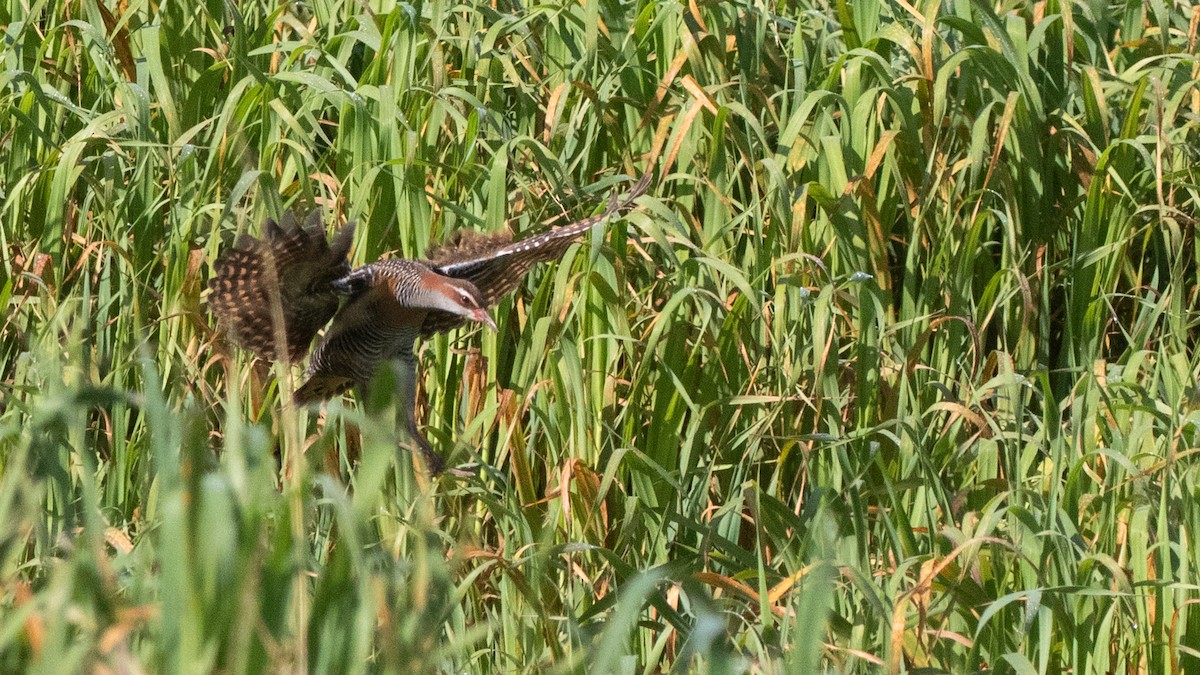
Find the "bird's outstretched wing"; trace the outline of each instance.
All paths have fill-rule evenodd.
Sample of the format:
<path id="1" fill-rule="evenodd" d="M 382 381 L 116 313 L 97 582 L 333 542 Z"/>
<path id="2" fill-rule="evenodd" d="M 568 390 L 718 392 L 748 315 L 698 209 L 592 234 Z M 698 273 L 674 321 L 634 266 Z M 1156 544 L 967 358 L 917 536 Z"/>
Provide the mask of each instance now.
<path id="1" fill-rule="evenodd" d="M 492 306 L 504 295 L 516 289 L 534 264 L 560 257 L 578 237 L 613 214 L 622 212 L 632 206 L 635 200 L 646 191 L 653 177 L 653 173 L 646 173 L 619 202 L 614 195 L 604 213 L 566 225 L 554 228 L 542 234 L 514 242 L 510 233 L 481 234 L 465 230 L 457 231 L 444 244 L 428 250 L 426 263 L 433 271 L 446 276 L 469 280 L 477 286 L 483 296 L 485 308 Z M 427 314 L 420 336 L 425 337 L 452 329 L 467 322 L 462 317 L 446 312 L 434 311 Z"/>
<path id="2" fill-rule="evenodd" d="M 333 317 L 339 306 L 339 297 L 332 287 L 333 281 L 350 273 L 347 255 L 354 236 L 354 223 L 348 223 L 330 242 L 326 239 L 319 211 L 313 210 L 301 225 L 293 212 L 286 213 L 279 224 L 267 219 L 264 228 L 264 240 L 244 236 L 236 247 L 223 253 L 214 264 L 214 275 L 208 285 L 211 290 L 208 303 L 216 317 L 238 344 L 265 360 L 276 360 L 282 352 L 290 362 L 303 358 L 317 332 Z M 286 344 L 282 351 L 276 347 L 276 335 L 283 335 Z M 277 326 L 277 318 L 282 321 L 282 331 Z"/>

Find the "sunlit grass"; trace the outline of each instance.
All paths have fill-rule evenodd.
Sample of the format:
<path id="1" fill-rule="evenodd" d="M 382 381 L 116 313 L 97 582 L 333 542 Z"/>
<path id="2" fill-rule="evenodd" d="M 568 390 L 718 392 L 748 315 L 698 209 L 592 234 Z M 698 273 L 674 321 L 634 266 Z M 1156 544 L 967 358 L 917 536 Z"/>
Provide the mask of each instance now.
<path id="1" fill-rule="evenodd" d="M 6 3 L 0 11 L 0 303 L 0 671 L 377 672 L 1187 672 L 1200 667 L 1197 474 L 1197 172 L 1200 120 L 1197 9 L 1189 4 L 772 2 L 358 3 Z M 396 429 L 346 403 L 296 417 L 283 405 L 290 380 L 231 349 L 216 331 L 200 294 L 219 250 L 286 208 L 322 207 L 329 221 L 358 220 L 354 262 L 419 254 L 458 227 L 527 233 L 598 211 L 611 192 L 647 170 L 658 179 L 630 216 L 594 233 L 496 307 L 497 333 L 467 330 L 423 344 L 422 414 L 432 443 L 455 463 L 480 463 L 478 478 L 428 481 L 396 447 Z"/>

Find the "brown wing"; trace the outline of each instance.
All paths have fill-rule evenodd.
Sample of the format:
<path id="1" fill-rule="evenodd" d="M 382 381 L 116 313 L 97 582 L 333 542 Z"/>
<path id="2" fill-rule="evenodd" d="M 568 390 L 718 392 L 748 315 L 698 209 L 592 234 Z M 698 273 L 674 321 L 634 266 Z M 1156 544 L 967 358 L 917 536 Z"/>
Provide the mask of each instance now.
<path id="1" fill-rule="evenodd" d="M 456 230 L 442 243 L 428 250 L 426 256 L 428 265 L 448 265 L 453 263 L 470 261 L 489 254 L 512 243 L 512 233 L 504 231 L 487 234 L 469 230 Z"/>
<path id="2" fill-rule="evenodd" d="M 457 233 L 445 244 L 429 251 L 428 266 L 441 275 L 472 281 L 483 295 L 485 308 L 494 305 L 500 297 L 516 289 L 534 264 L 560 257 L 578 237 L 613 214 L 622 212 L 631 207 L 636 199 L 646 191 L 652 179 L 652 172 L 641 178 L 619 203 L 615 194 L 602 214 L 552 229 L 542 234 L 515 242 L 511 242 L 511 235 L 504 233 L 486 235 L 461 231 Z M 432 311 L 427 316 L 421 331 L 422 337 L 450 330 L 466 322 L 465 318 L 445 312 Z"/>
<path id="3" fill-rule="evenodd" d="M 354 223 L 348 223 L 336 236 L 331 244 L 326 240 L 319 212 L 313 210 L 301 227 L 294 213 L 288 212 L 279 224 L 266 220 L 264 241 L 245 236 L 237 246 L 221 255 L 214 265 L 214 275 L 208 285 L 211 290 L 208 303 L 218 320 L 240 345 L 265 359 L 274 360 L 281 354 L 276 347 L 276 310 L 281 321 L 287 360 L 296 361 L 303 357 L 316 334 L 338 310 L 339 298 L 332 286 L 333 281 L 349 273 L 347 255 L 354 235 Z"/>

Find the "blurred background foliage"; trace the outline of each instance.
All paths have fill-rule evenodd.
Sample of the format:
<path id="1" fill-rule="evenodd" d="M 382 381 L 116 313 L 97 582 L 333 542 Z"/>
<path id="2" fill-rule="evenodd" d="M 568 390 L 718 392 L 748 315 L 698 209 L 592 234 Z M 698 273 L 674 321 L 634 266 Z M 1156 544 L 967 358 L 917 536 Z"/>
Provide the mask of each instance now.
<path id="1" fill-rule="evenodd" d="M 5 0 L 0 6 L 0 305 L 0 670 L 39 672 L 1019 672 L 1187 672 L 1200 666 L 1197 470 L 1197 155 L 1200 151 L 1199 7 L 1190 2 L 681 0 L 156 3 L 136 0 Z M 647 170 L 657 179 L 634 213 L 595 232 L 495 309 L 499 332 L 461 331 L 423 345 L 422 415 L 434 444 L 455 463 L 480 463 L 477 478 L 428 480 L 398 447 L 394 426 L 341 403 L 307 414 L 283 407 L 298 372 L 253 363 L 225 343 L 205 309 L 203 287 L 218 251 L 288 208 L 322 208 L 329 223 L 359 221 L 353 261 L 416 256 L 457 228 L 530 233 L 589 214 Z"/>

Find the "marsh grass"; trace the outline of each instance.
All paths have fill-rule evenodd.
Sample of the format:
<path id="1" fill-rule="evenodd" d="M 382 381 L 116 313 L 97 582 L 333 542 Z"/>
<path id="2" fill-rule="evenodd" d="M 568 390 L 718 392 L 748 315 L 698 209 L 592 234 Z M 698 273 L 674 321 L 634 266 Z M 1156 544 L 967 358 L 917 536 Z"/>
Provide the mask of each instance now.
<path id="1" fill-rule="evenodd" d="M 1187 2 L 686 2 L 591 0 L 563 3 L 121 3 L 8 1 L 0 9 L 0 251 L 0 305 L 0 670 L 40 672 L 878 672 L 1187 672 L 1200 666 L 1197 474 L 1197 156 L 1200 152 L 1196 6 Z M 283 407 L 296 373 L 257 366 L 222 341 L 203 305 L 203 287 L 218 251 L 285 208 L 322 207 L 329 221 L 359 220 L 354 260 L 417 255 L 456 228 L 528 232 L 590 213 L 644 170 L 658 178 L 633 214 L 596 232 L 496 307 L 497 334 L 465 330 L 423 345 L 423 413 L 433 443 L 457 463 L 479 463 L 476 479 L 428 481 L 397 448 L 394 427 L 340 402 L 317 414 Z"/>

